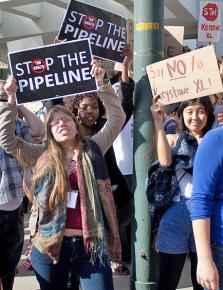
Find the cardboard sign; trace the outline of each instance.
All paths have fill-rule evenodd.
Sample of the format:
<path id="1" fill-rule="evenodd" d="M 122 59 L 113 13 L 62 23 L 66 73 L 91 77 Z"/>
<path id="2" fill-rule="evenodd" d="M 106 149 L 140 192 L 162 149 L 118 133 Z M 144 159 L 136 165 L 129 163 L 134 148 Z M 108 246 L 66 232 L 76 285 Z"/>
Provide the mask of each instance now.
<path id="1" fill-rule="evenodd" d="M 127 41 L 126 24 L 126 20 L 122 17 L 91 5 L 86 4 L 75 0 L 71 0 L 68 7 L 63 23 L 60 30 L 58 38 L 61 40 L 65 39 L 69 40 L 78 39 L 89 38 L 90 42 L 92 46 L 92 51 L 93 55 L 97 57 L 119 62 L 123 62 L 123 58 L 120 54 Z"/>
<path id="2" fill-rule="evenodd" d="M 184 31 L 184 27 L 182 26 L 164 26 L 164 57 L 167 58 L 173 57 L 179 55 L 180 53 L 181 55 L 183 51 Z"/>
<path id="3" fill-rule="evenodd" d="M 43 47 L 11 53 L 9 53 L 9 59 L 12 75 L 17 79 L 18 90 L 16 95 L 17 99 L 17 104 L 21 104 L 35 101 L 53 99 L 70 95 L 73 95 L 97 90 L 96 80 L 90 74 L 91 68 L 90 64 L 92 59 L 91 48 L 88 40 L 81 40 L 79 41 L 65 42 L 58 44 L 50 45 Z"/>
<path id="4" fill-rule="evenodd" d="M 147 71 L 153 95 L 154 96 L 160 95 L 164 104 L 169 104 L 195 98 L 222 92 L 223 90 L 221 79 L 213 46 L 209 46 L 168 59 L 147 66 Z"/>
<path id="5" fill-rule="evenodd" d="M 199 16 L 198 33 L 198 41 L 217 42 L 219 41 L 221 30 L 221 23 L 222 3 L 211 1 L 200 1 L 200 12 Z"/>

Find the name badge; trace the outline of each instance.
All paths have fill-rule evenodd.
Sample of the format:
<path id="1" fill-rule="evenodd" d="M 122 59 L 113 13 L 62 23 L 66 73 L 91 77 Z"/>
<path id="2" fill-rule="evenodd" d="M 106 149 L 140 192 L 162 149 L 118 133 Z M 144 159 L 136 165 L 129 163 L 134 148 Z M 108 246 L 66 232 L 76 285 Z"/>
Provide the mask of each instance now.
<path id="1" fill-rule="evenodd" d="M 74 209 L 76 208 L 78 196 L 79 192 L 74 190 L 73 191 L 69 191 L 67 194 L 67 206 L 68 208 L 72 208 Z"/>

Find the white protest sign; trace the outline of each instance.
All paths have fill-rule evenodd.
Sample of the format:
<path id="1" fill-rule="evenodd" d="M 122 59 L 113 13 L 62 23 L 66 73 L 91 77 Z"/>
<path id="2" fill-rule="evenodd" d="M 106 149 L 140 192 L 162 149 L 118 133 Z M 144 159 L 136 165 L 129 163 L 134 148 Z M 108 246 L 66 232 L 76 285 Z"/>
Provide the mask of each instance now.
<path id="1" fill-rule="evenodd" d="M 200 1 L 200 11 L 198 29 L 198 41 L 217 42 L 219 41 L 221 30 L 221 18 L 222 8 L 221 10 L 222 5 L 221 3 L 213 1 Z"/>
<path id="2" fill-rule="evenodd" d="M 223 90 L 221 79 L 213 46 L 209 46 L 168 59 L 147 66 L 147 71 L 153 95 L 154 96 L 160 95 L 164 104 L 168 104 L 199 97 L 222 92 Z"/>

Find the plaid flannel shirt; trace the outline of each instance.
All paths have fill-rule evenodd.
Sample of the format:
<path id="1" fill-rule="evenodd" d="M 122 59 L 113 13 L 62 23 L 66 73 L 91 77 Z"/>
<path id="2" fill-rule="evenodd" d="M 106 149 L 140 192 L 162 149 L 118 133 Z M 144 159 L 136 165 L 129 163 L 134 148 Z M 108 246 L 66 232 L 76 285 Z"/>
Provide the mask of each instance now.
<path id="1" fill-rule="evenodd" d="M 24 195 L 22 183 L 23 177 L 23 170 L 16 158 L 12 156 L 5 152 L 5 150 L 0 147 L 0 204 L 4 204 L 15 198 L 23 197 Z M 31 136 L 29 132 L 27 124 L 21 120 L 17 119 L 16 122 L 16 127 L 15 131 L 17 136 L 22 138 L 29 142 L 32 140 Z"/>

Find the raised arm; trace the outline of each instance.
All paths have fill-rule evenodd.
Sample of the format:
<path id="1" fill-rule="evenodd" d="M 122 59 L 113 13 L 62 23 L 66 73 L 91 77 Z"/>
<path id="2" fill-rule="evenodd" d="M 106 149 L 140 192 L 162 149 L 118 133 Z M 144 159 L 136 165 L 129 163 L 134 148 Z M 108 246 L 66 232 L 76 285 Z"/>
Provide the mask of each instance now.
<path id="1" fill-rule="evenodd" d="M 96 142 L 100 147 L 103 154 L 105 153 L 112 144 L 121 130 L 123 125 L 125 121 L 125 114 L 122 108 L 121 103 L 119 99 L 114 92 L 110 83 L 104 84 L 104 69 L 98 67 L 95 60 L 92 67 L 92 73 L 96 76 L 98 83 L 100 87 L 98 94 L 99 97 L 105 106 L 106 112 L 107 121 L 100 131 L 92 137 L 92 140 Z"/>
<path id="2" fill-rule="evenodd" d="M 122 55 L 124 57 L 122 65 L 122 71 L 121 78 L 124 83 L 129 83 L 129 73 L 128 75 L 129 68 L 129 64 L 132 58 L 132 52 L 131 47 L 129 44 L 127 45 L 123 48 Z"/>
<path id="3" fill-rule="evenodd" d="M 120 77 L 118 82 L 113 85 L 113 87 L 116 93 L 120 99 L 121 101 L 122 107 L 126 115 L 126 120 L 123 127 L 125 126 L 131 117 L 132 116 L 134 107 L 133 106 L 133 102 L 134 82 L 130 77 L 129 79 L 129 62 L 131 61 L 132 57 L 132 51 L 130 45 L 126 45 L 123 49 L 122 54 L 123 57 L 124 55 L 124 59 L 122 64 L 122 68 L 121 77 Z"/>
<path id="4" fill-rule="evenodd" d="M 33 113 L 25 107 L 21 105 L 18 108 L 18 110 L 22 115 L 25 119 L 29 127 L 32 137 L 40 137 L 38 136 L 44 137 L 45 135 L 45 127 L 43 121 L 39 118 Z"/>
<path id="5" fill-rule="evenodd" d="M 156 134 L 156 146 L 158 159 L 161 165 L 167 167 L 171 165 L 172 163 L 172 156 L 170 147 L 163 128 L 163 127 L 164 107 L 159 99 L 160 98 L 156 98 L 154 103 L 151 107 L 152 115 L 153 115 L 155 128 Z"/>
<path id="6" fill-rule="evenodd" d="M 37 159 L 44 149 L 44 145 L 35 144 L 29 143 L 15 135 L 15 122 L 17 114 L 17 108 L 15 104 L 15 94 L 17 87 L 15 79 L 10 77 L 7 81 L 4 88 L 8 96 L 8 102 L 0 102 L 0 146 L 9 154 L 13 156 L 18 158 L 21 163 L 26 166 L 30 167 L 34 165 Z"/>

